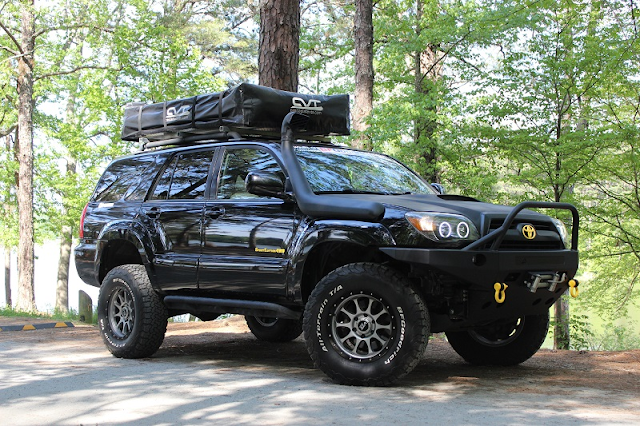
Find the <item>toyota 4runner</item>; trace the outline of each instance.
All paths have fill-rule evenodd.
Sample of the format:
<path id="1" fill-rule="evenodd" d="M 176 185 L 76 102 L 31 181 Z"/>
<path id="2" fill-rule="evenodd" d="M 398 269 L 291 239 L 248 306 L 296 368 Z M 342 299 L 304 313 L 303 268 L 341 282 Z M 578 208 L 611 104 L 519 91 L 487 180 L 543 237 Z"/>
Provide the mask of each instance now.
<path id="1" fill-rule="evenodd" d="M 99 287 L 98 318 L 102 338 L 113 355 L 129 359 L 154 355 L 164 339 L 168 317 L 188 313 L 207 321 L 226 313 L 243 314 L 251 331 L 260 341 L 289 342 L 303 333 L 307 349 L 316 366 L 337 383 L 357 385 L 388 385 L 410 372 L 422 357 L 431 333 L 444 332 L 455 351 L 472 364 L 514 365 L 529 359 L 541 346 L 548 332 L 550 306 L 567 290 L 578 292 L 574 276 L 578 267 L 578 214 L 572 204 L 525 202 L 514 208 L 484 203 L 472 198 L 440 193 L 404 165 L 387 156 L 338 146 L 326 141 L 326 135 L 348 133 L 348 97 L 293 94 L 245 84 L 225 92 L 151 105 L 128 105 L 122 138 L 142 141 L 145 150 L 110 163 L 82 214 L 79 246 L 75 250 L 77 270 L 86 283 Z M 569 236 L 562 222 L 527 208 L 562 209 L 572 213 L 572 230 Z"/>

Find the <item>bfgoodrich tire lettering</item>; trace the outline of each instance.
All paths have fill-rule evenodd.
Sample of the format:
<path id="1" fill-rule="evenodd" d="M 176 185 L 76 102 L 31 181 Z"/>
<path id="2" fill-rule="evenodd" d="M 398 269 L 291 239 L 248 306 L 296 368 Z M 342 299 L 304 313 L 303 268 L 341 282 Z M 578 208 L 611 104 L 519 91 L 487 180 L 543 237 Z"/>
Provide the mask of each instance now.
<path id="1" fill-rule="evenodd" d="M 377 264 L 357 263 L 336 269 L 321 280 L 313 291 L 306 306 L 303 327 L 307 348 L 316 366 L 337 383 L 352 385 L 377 386 L 389 385 L 407 374 L 416 366 L 425 351 L 430 330 L 427 309 L 421 298 L 413 289 L 408 279 L 392 269 Z"/>
<path id="2" fill-rule="evenodd" d="M 540 349 L 547 335 L 549 323 L 549 315 L 548 313 L 541 315 L 532 315 L 512 320 L 501 320 L 483 327 L 467 331 L 455 332 L 447 332 L 446 336 L 453 349 L 469 363 L 477 365 L 496 365 L 507 366 L 519 364 L 530 358 Z"/>
<path id="3" fill-rule="evenodd" d="M 266 317 L 258 317 L 248 316 L 244 318 L 249 328 L 256 338 L 260 340 L 272 342 L 287 342 L 296 339 L 302 332 L 302 324 L 301 320 L 286 319 Z"/>
<path id="4" fill-rule="evenodd" d="M 119 266 L 111 270 L 104 279 L 100 291 L 98 302 L 98 323 L 102 337 L 108 349 L 114 356 L 124 358 L 141 358 L 150 356 L 155 353 L 162 343 L 166 331 L 168 314 L 166 309 L 160 297 L 153 289 L 143 266 L 130 264 Z"/>

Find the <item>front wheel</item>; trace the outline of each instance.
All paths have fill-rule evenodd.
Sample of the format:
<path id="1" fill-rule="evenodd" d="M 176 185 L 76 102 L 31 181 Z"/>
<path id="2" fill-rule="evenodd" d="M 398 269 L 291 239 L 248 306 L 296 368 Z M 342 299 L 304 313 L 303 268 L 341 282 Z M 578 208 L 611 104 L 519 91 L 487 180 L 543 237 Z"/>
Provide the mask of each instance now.
<path id="1" fill-rule="evenodd" d="M 155 353 L 162 343 L 166 331 L 168 315 L 167 310 L 160 297 L 152 287 L 145 269 L 143 265 L 130 264 L 116 267 L 109 272 L 104 279 L 100 291 L 98 302 L 98 323 L 102 337 L 108 349 L 114 356 L 122 358 L 142 358 L 150 356 Z"/>
<path id="2" fill-rule="evenodd" d="M 300 320 L 286 319 L 267 317 L 260 317 L 248 316 L 244 318 L 250 330 L 257 339 L 270 342 L 287 342 L 296 339 L 302 332 L 302 324 Z"/>
<path id="3" fill-rule="evenodd" d="M 307 348 L 316 366 L 337 383 L 351 385 L 376 386 L 389 385 L 409 373 L 419 362 L 426 348 L 430 329 L 427 308 L 406 277 L 387 267 L 368 263 L 359 263 L 344 266 L 333 271 L 320 281 L 311 294 L 305 309 L 303 328 Z"/>
<path id="4" fill-rule="evenodd" d="M 469 363 L 477 365 L 492 365 L 509 366 L 519 364 L 529 359 L 539 350 L 547 336 L 549 321 L 549 313 L 539 315 L 531 315 L 511 320 L 503 320 L 481 327 L 472 330 L 446 333 L 447 338 L 453 349 Z"/>

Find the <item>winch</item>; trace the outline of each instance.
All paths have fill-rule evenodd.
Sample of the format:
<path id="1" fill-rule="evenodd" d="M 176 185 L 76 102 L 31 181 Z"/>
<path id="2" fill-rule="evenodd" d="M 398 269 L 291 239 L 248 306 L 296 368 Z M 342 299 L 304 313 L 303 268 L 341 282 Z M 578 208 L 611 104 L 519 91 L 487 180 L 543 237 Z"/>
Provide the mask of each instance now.
<path id="1" fill-rule="evenodd" d="M 559 284 L 566 282 L 567 278 L 566 273 L 531 273 L 529 280 L 525 280 L 525 283 L 532 293 L 534 293 L 540 288 L 547 288 L 549 291 L 554 292 Z"/>
<path id="2" fill-rule="evenodd" d="M 530 277 L 529 280 L 525 280 L 525 283 L 531 292 L 534 293 L 541 288 L 545 288 L 552 292 L 556 290 L 557 286 L 566 282 L 567 282 L 567 273 L 530 273 Z M 570 293 L 572 297 L 577 297 L 578 293 L 578 281 L 574 279 L 569 281 Z"/>

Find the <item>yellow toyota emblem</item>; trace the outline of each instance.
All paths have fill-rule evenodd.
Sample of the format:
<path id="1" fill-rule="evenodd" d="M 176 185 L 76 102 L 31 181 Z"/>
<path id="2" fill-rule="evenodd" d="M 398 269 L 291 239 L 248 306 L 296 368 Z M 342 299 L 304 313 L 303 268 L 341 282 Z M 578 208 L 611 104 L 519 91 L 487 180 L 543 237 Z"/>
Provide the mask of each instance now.
<path id="1" fill-rule="evenodd" d="M 537 234 L 534 226 L 530 224 L 529 224 L 522 226 L 522 233 L 525 238 L 531 240 L 535 238 Z"/>

